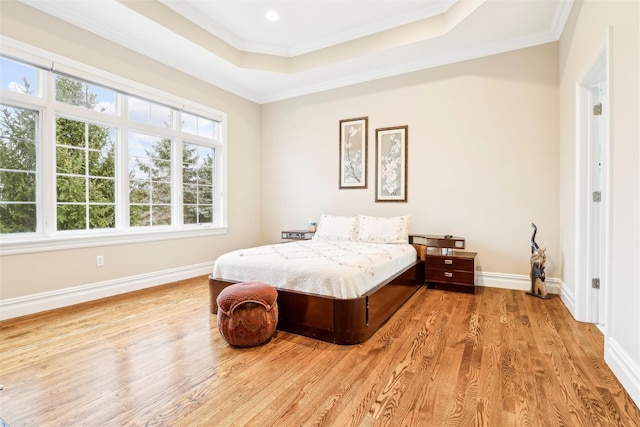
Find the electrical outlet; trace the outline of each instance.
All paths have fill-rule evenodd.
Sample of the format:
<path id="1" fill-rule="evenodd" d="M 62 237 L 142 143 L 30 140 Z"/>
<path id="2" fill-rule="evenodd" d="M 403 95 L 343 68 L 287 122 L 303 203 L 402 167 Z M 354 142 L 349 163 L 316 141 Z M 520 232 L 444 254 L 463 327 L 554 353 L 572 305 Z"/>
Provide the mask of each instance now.
<path id="1" fill-rule="evenodd" d="M 97 267 L 101 267 L 104 266 L 104 256 L 100 255 L 96 256 L 96 265 Z"/>

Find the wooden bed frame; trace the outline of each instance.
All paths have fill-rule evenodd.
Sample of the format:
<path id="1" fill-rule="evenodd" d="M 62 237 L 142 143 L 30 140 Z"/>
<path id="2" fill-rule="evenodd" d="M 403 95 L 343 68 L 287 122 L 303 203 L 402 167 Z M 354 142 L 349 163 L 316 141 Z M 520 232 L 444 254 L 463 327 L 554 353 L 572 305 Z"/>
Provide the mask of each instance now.
<path id="1" fill-rule="evenodd" d="M 350 345 L 362 342 L 371 336 L 411 297 L 424 282 L 424 261 L 418 259 L 415 263 L 378 285 L 362 297 L 349 299 L 340 299 L 295 291 L 278 289 L 278 301 L 279 317 L 277 329 L 337 344 Z M 210 309 L 212 314 L 217 314 L 217 297 L 224 288 L 236 282 L 209 277 L 210 297 Z"/>

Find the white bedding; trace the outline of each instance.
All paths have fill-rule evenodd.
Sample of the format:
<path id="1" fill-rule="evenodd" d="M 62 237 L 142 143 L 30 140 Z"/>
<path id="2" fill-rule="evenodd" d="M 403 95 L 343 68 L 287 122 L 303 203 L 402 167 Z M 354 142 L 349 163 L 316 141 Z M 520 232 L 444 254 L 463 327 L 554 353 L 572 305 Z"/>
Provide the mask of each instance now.
<path id="1" fill-rule="evenodd" d="M 416 251 L 411 244 L 394 244 L 312 240 L 305 240 L 238 250 L 223 255 L 216 260 L 213 272 L 213 278 L 244 282 L 249 281 L 260 281 L 271 285 L 279 289 L 293 290 L 343 299 L 360 297 L 380 283 L 415 262 L 417 257 Z"/>

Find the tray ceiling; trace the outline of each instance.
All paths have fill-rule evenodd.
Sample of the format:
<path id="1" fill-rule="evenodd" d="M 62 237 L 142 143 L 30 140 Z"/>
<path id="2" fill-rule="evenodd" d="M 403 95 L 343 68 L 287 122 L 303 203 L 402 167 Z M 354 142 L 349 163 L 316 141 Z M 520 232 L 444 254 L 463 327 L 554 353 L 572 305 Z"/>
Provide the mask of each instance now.
<path id="1" fill-rule="evenodd" d="M 342 0 L 256 1 L 234 0 L 205 1 L 201 0 L 58 0 L 54 1 L 19 0 L 30 6 L 257 103 L 265 103 L 493 54 L 559 40 L 574 0 Z M 277 12 L 280 19 L 272 23 L 264 15 L 271 10 Z"/>

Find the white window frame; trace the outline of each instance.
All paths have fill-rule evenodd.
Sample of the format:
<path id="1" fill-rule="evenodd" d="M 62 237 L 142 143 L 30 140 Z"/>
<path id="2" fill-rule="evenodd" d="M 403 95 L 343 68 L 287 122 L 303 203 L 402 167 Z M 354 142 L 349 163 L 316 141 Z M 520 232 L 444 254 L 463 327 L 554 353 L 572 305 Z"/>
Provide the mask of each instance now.
<path id="1" fill-rule="evenodd" d="M 77 62 L 0 35 L 0 54 L 45 69 L 44 77 L 39 80 L 42 97 L 17 94 L 1 89 L 0 95 L 5 103 L 39 111 L 39 140 L 37 166 L 38 231 L 34 233 L 21 233 L 0 235 L 0 255 L 8 255 L 110 245 L 114 245 L 226 234 L 228 230 L 227 219 L 227 113 L 215 109 Z M 127 215 L 119 214 L 115 229 L 101 230 L 87 230 L 56 232 L 55 217 L 55 198 L 56 190 L 55 177 L 55 144 L 48 144 L 44 141 L 55 141 L 55 119 L 57 113 L 64 113 L 65 117 L 73 116 L 76 107 L 54 101 L 54 73 L 59 73 L 107 87 L 123 93 L 169 106 L 178 111 L 177 121 L 182 111 L 214 120 L 220 123 L 219 141 L 205 140 L 191 134 L 174 142 L 173 164 L 172 225 L 159 227 L 128 227 L 128 174 L 127 159 L 129 130 L 146 132 L 146 125 L 128 121 L 126 97 L 117 96 L 119 116 L 113 116 L 108 120 L 97 120 L 118 128 L 118 143 L 116 149 L 116 207 L 121 211 L 127 211 Z M 214 201 L 215 217 L 219 220 L 214 224 L 182 224 L 181 150 L 184 139 L 213 147 L 216 151 L 215 185 L 217 191 Z"/>

